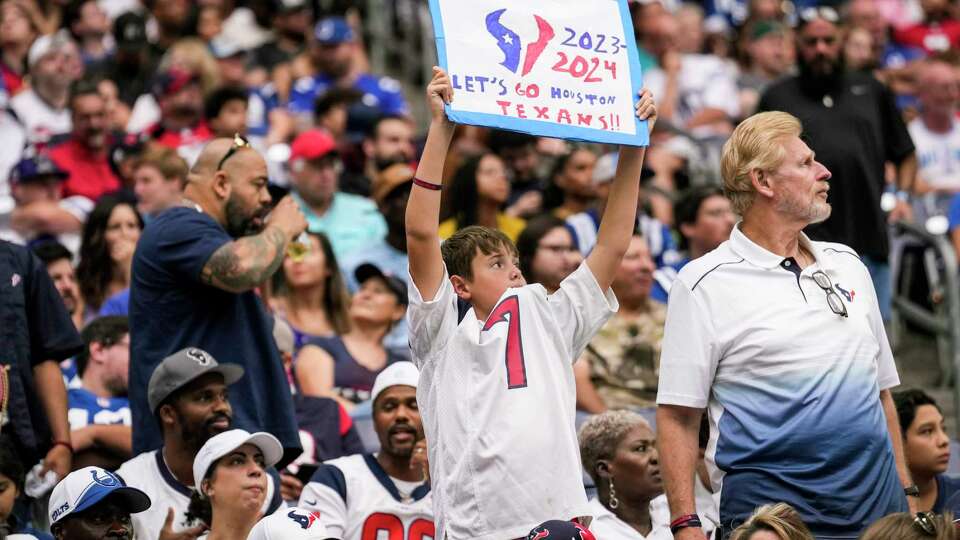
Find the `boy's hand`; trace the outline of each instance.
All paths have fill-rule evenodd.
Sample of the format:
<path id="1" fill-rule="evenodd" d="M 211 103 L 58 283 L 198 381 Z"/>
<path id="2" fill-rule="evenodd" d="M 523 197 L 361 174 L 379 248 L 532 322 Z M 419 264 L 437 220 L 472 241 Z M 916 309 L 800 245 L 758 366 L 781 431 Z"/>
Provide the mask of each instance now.
<path id="1" fill-rule="evenodd" d="M 445 71 L 438 67 L 433 66 L 433 77 L 427 87 L 427 100 L 431 113 L 432 121 L 445 123 L 449 120 L 445 116 L 444 105 L 452 102 L 453 98 L 453 89 L 448 76 Z"/>
<path id="2" fill-rule="evenodd" d="M 640 98 L 636 106 L 636 115 L 638 119 L 648 121 L 648 131 L 652 134 L 657 117 L 657 111 L 652 94 L 647 88 L 642 88 L 639 93 Z"/>

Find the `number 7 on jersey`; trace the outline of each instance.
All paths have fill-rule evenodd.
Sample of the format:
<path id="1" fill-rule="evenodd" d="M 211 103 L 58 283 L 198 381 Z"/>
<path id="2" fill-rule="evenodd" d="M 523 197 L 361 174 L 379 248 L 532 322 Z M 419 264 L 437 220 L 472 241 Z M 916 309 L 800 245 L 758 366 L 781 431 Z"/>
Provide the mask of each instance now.
<path id="1" fill-rule="evenodd" d="M 507 382 L 508 390 L 527 387 L 527 380 L 520 328 L 519 301 L 517 296 L 513 295 L 500 302 L 489 315 L 481 331 L 486 331 L 492 328 L 496 323 L 507 322 L 508 328 L 505 351 L 505 362 L 507 373 Z"/>

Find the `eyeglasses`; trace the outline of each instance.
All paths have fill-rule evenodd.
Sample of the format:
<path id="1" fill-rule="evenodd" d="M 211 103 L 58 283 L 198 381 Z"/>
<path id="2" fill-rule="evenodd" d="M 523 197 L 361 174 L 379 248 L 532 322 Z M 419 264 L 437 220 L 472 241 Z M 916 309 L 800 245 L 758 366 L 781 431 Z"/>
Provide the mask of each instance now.
<path id="1" fill-rule="evenodd" d="M 221 170 L 224 163 L 241 148 L 252 148 L 250 142 L 239 134 L 234 135 L 233 143 L 228 151 L 218 163 L 216 170 Z"/>
<path id="2" fill-rule="evenodd" d="M 833 313 L 844 317 L 848 317 L 848 312 L 844 303 L 837 292 L 834 290 L 832 282 L 828 276 L 822 271 L 818 270 L 812 274 L 813 279 L 819 287 L 825 291 L 828 305 Z"/>
<path id="3" fill-rule="evenodd" d="M 811 22 L 817 19 L 822 19 L 828 22 L 835 24 L 839 22 L 840 18 L 836 10 L 827 6 L 821 7 L 809 7 L 801 10 L 798 14 L 798 22 L 807 23 Z"/>
<path id="4" fill-rule="evenodd" d="M 913 522 L 913 525 L 922 532 L 930 536 L 936 536 L 937 530 L 935 522 L 933 518 L 936 516 L 931 512 L 916 512 Z"/>

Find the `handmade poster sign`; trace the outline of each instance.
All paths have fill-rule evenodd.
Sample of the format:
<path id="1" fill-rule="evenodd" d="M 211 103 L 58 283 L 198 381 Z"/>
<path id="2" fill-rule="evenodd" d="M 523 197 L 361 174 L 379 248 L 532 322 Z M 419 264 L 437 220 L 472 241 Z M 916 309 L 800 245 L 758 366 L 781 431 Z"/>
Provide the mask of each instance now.
<path id="1" fill-rule="evenodd" d="M 648 143 L 646 123 L 636 120 L 634 109 L 641 83 L 641 74 L 627 0 L 430 0 L 440 64 L 450 75 L 455 94 L 454 102 L 447 107 L 448 118 L 459 123 L 488 126 L 553 137 L 640 146 Z"/>

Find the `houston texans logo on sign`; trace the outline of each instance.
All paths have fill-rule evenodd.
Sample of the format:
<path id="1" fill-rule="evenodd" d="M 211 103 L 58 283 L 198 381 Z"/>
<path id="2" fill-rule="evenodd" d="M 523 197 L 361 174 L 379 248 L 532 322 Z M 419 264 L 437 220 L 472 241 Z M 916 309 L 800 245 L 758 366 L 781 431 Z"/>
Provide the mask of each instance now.
<path id="1" fill-rule="evenodd" d="M 489 13 L 486 17 L 486 27 L 489 33 L 497 40 L 498 46 L 504 54 L 505 58 L 501 64 L 515 74 L 519 67 L 521 52 L 523 47 L 522 41 L 518 33 L 502 24 L 500 20 L 506 9 L 504 8 Z M 539 36 L 537 40 L 527 45 L 521 75 L 525 76 L 531 71 L 537 60 L 555 34 L 551 25 L 538 15 L 533 15 L 538 28 Z"/>

